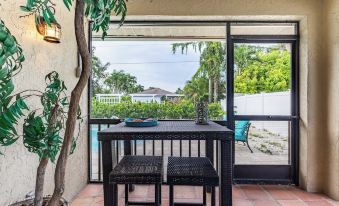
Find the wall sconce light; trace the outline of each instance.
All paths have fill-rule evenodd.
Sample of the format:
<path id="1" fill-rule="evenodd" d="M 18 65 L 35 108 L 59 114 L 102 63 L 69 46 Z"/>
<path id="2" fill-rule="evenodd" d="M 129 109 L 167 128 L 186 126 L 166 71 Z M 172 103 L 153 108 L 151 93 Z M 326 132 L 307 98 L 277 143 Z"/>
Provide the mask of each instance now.
<path id="1" fill-rule="evenodd" d="M 38 32 L 44 37 L 43 39 L 48 42 L 55 43 L 60 43 L 61 35 L 61 27 L 58 23 L 54 22 L 49 23 L 52 24 L 49 26 L 46 22 L 43 17 L 40 17 L 40 20 L 36 27 L 37 27 Z"/>

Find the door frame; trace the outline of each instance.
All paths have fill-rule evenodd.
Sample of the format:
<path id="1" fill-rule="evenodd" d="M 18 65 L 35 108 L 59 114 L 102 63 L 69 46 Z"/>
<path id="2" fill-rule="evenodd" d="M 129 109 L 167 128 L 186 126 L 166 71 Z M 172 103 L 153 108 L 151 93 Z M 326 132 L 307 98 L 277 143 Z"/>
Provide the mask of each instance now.
<path id="1" fill-rule="evenodd" d="M 293 184 L 298 185 L 299 183 L 298 173 L 299 169 L 299 34 L 297 30 L 297 35 L 231 35 L 231 24 L 227 23 L 227 87 L 227 121 L 227 126 L 234 131 L 236 120 L 274 121 L 288 121 L 291 125 L 291 132 L 290 149 L 289 153 L 290 157 L 290 161 L 289 165 L 239 165 L 235 164 L 235 142 L 234 140 L 232 149 L 233 155 L 233 178 L 236 183 L 270 183 Z M 291 115 L 234 115 L 234 45 L 237 43 L 287 43 L 291 45 Z"/>
<path id="2" fill-rule="evenodd" d="M 281 117 L 280 115 L 281 120 L 290 121 L 294 124 L 299 125 L 299 44 L 299 21 L 293 21 L 285 20 L 287 21 L 275 20 L 126 20 L 123 24 L 136 25 L 152 25 L 156 26 L 169 25 L 175 26 L 176 25 L 182 26 L 183 25 L 195 25 L 206 24 L 210 25 L 219 24 L 217 25 L 224 24 L 226 31 L 226 51 L 227 49 L 226 60 L 227 60 L 226 67 L 227 74 L 232 74 L 232 75 L 227 75 L 227 86 L 226 100 L 227 115 L 227 119 L 232 121 L 221 121 L 218 123 L 234 129 L 234 121 L 251 117 L 252 116 L 239 116 L 229 115 L 234 113 L 233 103 L 234 97 L 233 93 L 233 73 L 229 72 L 233 63 L 233 58 L 227 58 L 231 51 L 230 43 L 233 41 L 231 37 L 245 40 L 248 38 L 256 38 L 262 41 L 266 41 L 271 39 L 271 37 L 277 38 L 278 37 L 285 41 L 290 40 L 295 41 L 295 73 L 296 89 L 291 99 L 294 99 L 297 103 L 294 111 L 295 116 L 289 118 Z M 238 168 L 234 163 L 234 143 L 233 146 L 233 178 L 235 182 L 244 183 L 263 183 L 293 183 L 298 185 L 299 181 L 298 177 L 299 169 L 299 127 L 295 127 L 297 128 L 292 132 L 295 137 L 293 143 L 294 147 L 291 151 L 293 158 L 290 160 L 293 161 L 293 169 L 288 169 L 291 175 L 288 177 L 293 177 L 293 179 L 274 179 L 275 177 L 279 178 L 281 175 L 286 173 L 286 168 L 278 165 L 273 168 L 265 168 L 267 169 L 271 169 L 271 173 L 277 175 L 271 175 L 269 179 L 260 178 L 260 172 L 264 167 L 258 170 L 255 168 L 246 168 L 251 170 L 252 175 L 241 174 L 242 171 L 247 171 Z M 278 36 L 262 35 L 251 36 L 247 35 L 231 35 L 231 25 L 238 24 L 295 24 L 295 35 L 282 35 Z M 88 151 L 91 151 L 90 123 L 95 120 L 91 118 L 91 84 L 92 86 L 91 78 L 89 78 L 87 91 L 88 97 Z M 101 180 L 91 180 L 91 171 L 90 166 L 92 161 L 90 152 L 88 152 L 88 181 L 94 183 L 101 182 Z M 89 51 L 91 52 L 93 36 L 91 30 L 92 22 L 89 22 L 88 29 L 88 43 Z M 258 120 L 267 121 L 272 119 L 268 118 L 256 117 Z M 117 20 L 110 20 L 111 24 L 118 24 L 121 22 Z"/>

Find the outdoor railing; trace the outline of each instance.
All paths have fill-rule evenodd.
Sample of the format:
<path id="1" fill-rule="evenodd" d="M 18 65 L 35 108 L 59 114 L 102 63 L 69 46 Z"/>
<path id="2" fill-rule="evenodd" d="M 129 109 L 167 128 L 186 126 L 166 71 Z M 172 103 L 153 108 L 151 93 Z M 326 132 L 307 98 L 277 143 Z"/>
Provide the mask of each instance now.
<path id="1" fill-rule="evenodd" d="M 160 155 L 165 157 L 172 156 L 177 156 L 200 157 L 206 156 L 205 140 L 133 140 L 132 143 L 132 155 Z M 89 130 L 88 133 L 88 145 L 89 155 L 88 159 L 89 163 L 89 179 L 91 183 L 98 182 L 102 182 L 102 177 L 103 173 L 102 166 L 102 150 L 100 142 L 98 142 L 97 137 L 97 132 L 108 128 L 112 125 L 118 124 L 122 121 L 118 119 L 90 119 L 88 125 Z M 112 141 L 112 153 L 115 157 L 113 165 L 117 163 L 122 158 L 124 149 L 123 146 L 124 146 L 123 141 Z M 218 172 L 218 170 L 218 151 L 218 141 L 214 141 L 214 164 Z M 221 125 L 226 125 L 226 121 L 214 121 Z M 181 121 L 187 121 L 186 119 Z M 165 160 L 168 158 L 164 158 Z"/>

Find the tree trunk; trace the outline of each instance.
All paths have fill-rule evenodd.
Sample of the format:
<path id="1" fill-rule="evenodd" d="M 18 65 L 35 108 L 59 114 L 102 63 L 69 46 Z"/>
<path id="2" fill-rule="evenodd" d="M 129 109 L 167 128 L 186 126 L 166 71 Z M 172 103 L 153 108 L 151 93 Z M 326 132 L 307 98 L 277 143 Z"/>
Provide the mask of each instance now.
<path id="1" fill-rule="evenodd" d="M 219 87 L 218 89 L 219 83 L 218 78 L 215 78 L 214 81 L 214 102 L 217 102 L 218 100 L 218 94 L 219 90 L 218 92 Z"/>
<path id="2" fill-rule="evenodd" d="M 74 133 L 76 123 L 77 113 L 81 96 L 83 91 L 87 84 L 89 77 L 90 77 L 91 59 L 90 53 L 87 47 L 87 42 L 85 34 L 84 21 L 84 9 L 85 5 L 84 0 L 76 0 L 75 11 L 75 18 L 74 22 L 75 26 L 75 34 L 79 52 L 81 57 L 82 63 L 82 70 L 81 75 L 77 84 L 73 90 L 71 94 L 70 102 L 67 121 L 66 122 L 66 126 L 63 143 L 59 157 L 57 163 L 55 171 L 54 179 L 55 185 L 54 191 L 51 199 L 48 206 L 59 206 L 60 199 L 63 194 L 65 187 L 65 173 L 68 157 L 70 153 L 70 149 Z"/>
<path id="3" fill-rule="evenodd" d="M 40 161 L 37 170 L 36 178 L 35 193 L 34 202 L 34 206 L 42 206 L 43 204 L 44 183 L 45 173 L 47 165 L 49 161 L 49 158 L 47 157 L 43 157 Z M 57 120 L 59 113 L 59 106 L 60 105 L 56 104 L 53 109 L 51 113 L 51 118 L 49 119 L 48 130 L 48 135 L 51 135 L 51 128 L 52 130 Z M 44 154 L 47 154 L 48 151 L 47 150 L 43 150 Z"/>
<path id="4" fill-rule="evenodd" d="M 213 82 L 211 78 L 209 78 L 209 91 L 208 102 L 211 103 L 213 98 Z"/>
<path id="5" fill-rule="evenodd" d="M 45 157 L 41 159 L 39 165 L 37 169 L 36 180 L 35 191 L 34 206 L 42 206 L 43 202 L 43 198 L 44 182 L 45 173 L 47 165 L 49 161 L 49 158 Z"/>

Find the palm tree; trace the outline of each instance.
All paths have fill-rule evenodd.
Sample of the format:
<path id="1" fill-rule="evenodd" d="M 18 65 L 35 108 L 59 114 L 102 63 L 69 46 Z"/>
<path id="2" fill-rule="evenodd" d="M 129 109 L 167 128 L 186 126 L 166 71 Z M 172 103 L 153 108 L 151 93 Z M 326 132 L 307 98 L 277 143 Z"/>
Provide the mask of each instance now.
<path id="1" fill-rule="evenodd" d="M 220 42 L 212 42 L 196 42 L 178 43 L 172 44 L 172 49 L 173 53 L 177 53 L 179 47 L 182 53 L 182 54 L 187 53 L 189 45 L 195 50 L 199 49 L 201 53 L 200 62 L 200 66 L 195 74 L 192 79 L 193 80 L 203 76 L 208 78 L 208 102 L 213 102 L 211 101 L 217 102 L 219 98 L 219 85 L 221 81 L 222 72 L 225 72 L 225 46 Z"/>
<path id="2" fill-rule="evenodd" d="M 203 78 L 198 78 L 195 80 L 191 81 L 187 81 L 185 86 L 183 90 L 183 92 L 187 98 L 192 100 L 194 101 L 198 101 L 202 100 L 206 101 L 207 100 L 208 92 L 206 89 L 207 78 L 201 77 Z"/>
<path id="3" fill-rule="evenodd" d="M 209 102 L 212 102 L 212 90 L 214 91 L 213 96 L 214 97 L 213 101 L 216 102 L 219 100 L 218 95 L 219 91 L 218 91 L 220 79 L 221 77 L 221 72 L 225 71 L 224 68 L 225 54 L 225 50 L 221 42 L 207 42 L 205 47 L 202 53 L 200 60 L 201 67 L 205 70 L 208 75 L 209 79 Z"/>

